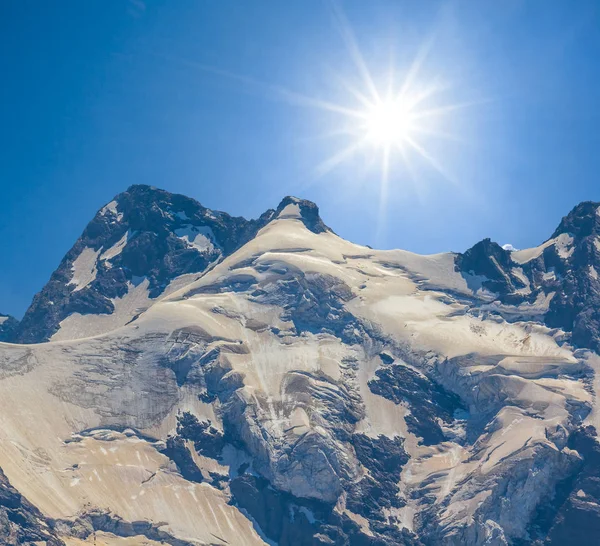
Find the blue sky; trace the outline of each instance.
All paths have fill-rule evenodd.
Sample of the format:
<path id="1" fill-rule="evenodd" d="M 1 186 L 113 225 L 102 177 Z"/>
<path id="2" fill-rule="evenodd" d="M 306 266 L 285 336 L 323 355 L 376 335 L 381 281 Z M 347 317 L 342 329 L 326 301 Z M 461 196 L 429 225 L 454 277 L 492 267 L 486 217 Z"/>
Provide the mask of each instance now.
<path id="1" fill-rule="evenodd" d="M 581 200 L 599 200 L 600 134 L 600 15 L 597 1 L 477 1 L 346 0 L 337 3 L 315 0 L 280 2 L 263 0 L 77 1 L 8 0 L 0 3 L 0 27 L 2 88 L 0 106 L 0 245 L 0 311 L 20 316 L 99 207 L 133 183 L 146 183 L 196 198 L 206 206 L 253 218 L 290 193 L 316 201 L 324 219 L 340 235 L 356 242 L 386 248 L 400 247 L 423 253 L 465 249 L 485 236 L 518 247 L 532 246 L 547 238 L 570 208 Z M 376 85 L 384 85 L 391 68 L 400 82 L 426 43 L 430 45 L 414 85 L 443 82 L 443 91 L 433 97 L 431 107 L 471 104 L 448 112 L 440 120 L 445 136 L 425 137 L 421 143 L 434 164 L 411 151 L 410 169 L 395 156 L 383 204 L 379 153 L 366 148 L 324 173 L 322 165 L 348 143 L 345 136 L 322 136 L 348 126 L 343 115 L 310 106 L 302 96 L 356 108 L 356 100 L 345 83 L 362 90 L 366 84 L 347 44 L 349 30 Z"/>

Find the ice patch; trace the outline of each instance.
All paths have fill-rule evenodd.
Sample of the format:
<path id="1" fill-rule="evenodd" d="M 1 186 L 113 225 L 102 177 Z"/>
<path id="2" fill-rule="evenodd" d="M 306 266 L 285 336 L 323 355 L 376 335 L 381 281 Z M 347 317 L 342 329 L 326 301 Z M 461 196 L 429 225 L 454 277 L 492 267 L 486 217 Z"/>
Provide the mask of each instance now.
<path id="1" fill-rule="evenodd" d="M 569 258 L 574 252 L 573 242 L 574 240 L 572 236 L 568 234 L 561 234 L 556 238 L 556 242 L 555 244 L 558 255 L 562 258 L 565 259 Z"/>
<path id="2" fill-rule="evenodd" d="M 558 236 L 558 237 L 549 240 L 537 247 L 521 250 L 516 250 L 512 252 L 511 257 L 514 261 L 520 264 L 523 264 L 537 258 L 542 254 L 544 250 L 550 246 L 555 245 L 558 254 L 562 259 L 566 259 L 571 256 L 574 250 L 573 244 L 574 240 L 572 236 L 566 233 Z"/>
<path id="3" fill-rule="evenodd" d="M 117 221 L 121 221 L 123 217 L 123 214 L 118 212 L 117 207 L 117 202 L 113 200 L 101 209 L 100 214 L 103 216 L 110 213 L 111 215 L 116 216 L 117 220 Z"/>
<path id="4" fill-rule="evenodd" d="M 110 260 L 114 258 L 120 254 L 126 245 L 128 241 L 134 234 L 129 230 L 128 230 L 119 241 L 116 242 L 113 246 L 109 248 L 100 255 L 100 259 L 106 261 L 108 266 L 110 267 Z"/>
<path id="5" fill-rule="evenodd" d="M 300 219 L 302 218 L 300 210 L 299 204 L 295 203 L 290 203 L 279 213 L 278 218 L 281 219 Z"/>
<path id="6" fill-rule="evenodd" d="M 517 267 L 512 269 L 512 274 L 524 283 L 524 287 L 517 290 L 516 292 L 520 294 L 526 295 L 531 293 L 530 281 L 526 275 L 521 267 Z"/>
<path id="7" fill-rule="evenodd" d="M 206 226 L 196 226 L 188 225 L 176 230 L 175 231 L 175 235 L 186 242 L 189 247 L 193 247 L 199 252 L 208 252 L 215 249 L 215 240 L 216 240 L 211 228 Z"/>
<path id="8" fill-rule="evenodd" d="M 72 264 L 72 271 L 73 273 L 71 281 L 68 286 L 75 285 L 74 292 L 76 292 L 84 288 L 96 279 L 97 269 L 97 261 L 100 250 L 95 251 L 87 246 Z"/>
<path id="9" fill-rule="evenodd" d="M 104 215 L 109 212 L 114 213 L 112 214 L 117 214 L 117 202 L 113 200 L 101 209 L 100 214 Z"/>
<path id="10" fill-rule="evenodd" d="M 511 255 L 512 260 L 520 264 L 523 264 L 528 262 L 539 257 L 547 247 L 553 244 L 554 240 L 552 239 L 548 241 L 537 247 L 516 251 L 514 251 Z"/>
<path id="11" fill-rule="evenodd" d="M 9 317 L 7 316 L 0 316 L 0 325 L 4 323 Z"/>
<path id="12" fill-rule="evenodd" d="M 550 267 L 549 270 L 542 275 L 542 279 L 545 281 L 556 280 L 557 278 L 556 272 L 554 267 Z"/>
<path id="13" fill-rule="evenodd" d="M 110 314 L 94 314 L 82 315 L 78 313 L 73 313 L 61 321 L 59 329 L 51 338 L 52 341 L 59 341 L 80 339 L 100 335 L 124 326 L 135 316 L 145 311 L 158 300 L 149 297 L 149 280 L 145 277 L 134 276 L 127 284 L 127 293 L 121 298 L 116 298 L 111 300 L 114 306 L 114 311 Z M 186 274 L 176 278 L 166 287 L 161 297 L 164 297 L 197 279 L 197 274 Z"/>
<path id="14" fill-rule="evenodd" d="M 530 320 L 540 320 L 548 311 L 551 300 L 555 296 L 555 292 L 551 292 L 547 294 L 540 292 L 533 303 L 525 302 L 518 305 L 506 305 L 497 301 L 481 306 L 481 310 L 487 310 L 498 313 L 507 320 L 512 321 L 517 319 Z"/>
<path id="15" fill-rule="evenodd" d="M 591 278 L 595 280 L 599 279 L 598 278 L 598 274 L 596 270 L 593 265 L 590 265 L 589 268 L 589 273 Z"/>

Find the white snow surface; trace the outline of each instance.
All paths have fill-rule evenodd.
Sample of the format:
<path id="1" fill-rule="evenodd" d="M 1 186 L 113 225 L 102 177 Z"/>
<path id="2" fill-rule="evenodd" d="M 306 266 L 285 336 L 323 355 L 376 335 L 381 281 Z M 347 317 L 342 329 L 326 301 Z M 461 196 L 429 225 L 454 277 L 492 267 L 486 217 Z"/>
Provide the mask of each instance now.
<path id="1" fill-rule="evenodd" d="M 300 207 L 298 203 L 291 203 L 286 205 L 278 215 L 278 219 L 301 219 L 301 214 Z"/>
<path id="2" fill-rule="evenodd" d="M 113 246 L 103 251 L 100 257 L 101 260 L 105 260 L 110 267 L 110 261 L 121 253 L 129 240 L 136 234 L 129 229 Z"/>
<path id="3" fill-rule="evenodd" d="M 76 287 L 72 290 L 76 292 L 84 288 L 95 280 L 97 272 L 97 260 L 101 250 L 96 251 L 86 246 L 72 264 L 72 277 L 69 285 L 73 285 Z"/>
<path id="4" fill-rule="evenodd" d="M 329 434 L 300 401 L 295 403 L 290 386 L 296 372 L 329 379 L 332 393 L 342 384 L 355 389 L 364 404 L 365 417 L 356 424 L 355 432 L 403 437 L 410 458 L 398 479 L 408 505 L 395 513 L 403 526 L 414 530 L 423 492 L 429 493 L 443 528 L 465 529 L 476 525 L 477 515 L 487 501 L 501 495 L 501 484 L 485 477 L 516 463 L 531 467 L 544 454 L 568 458 L 570 451 L 550 439 L 573 425 L 570 410 L 573 402 L 593 409 L 588 420 L 598 423 L 597 400 L 600 382 L 589 392 L 576 373 L 584 367 L 600 369 L 597 357 L 583 359 L 567 344 L 558 344 L 561 333 L 531 322 L 508 322 L 499 317 L 476 316 L 456 295 L 474 295 L 465 278 L 454 269 L 454 253 L 423 256 L 400 250 L 380 251 L 350 243 L 330 232 L 314 234 L 300 220 L 298 204 L 291 204 L 244 246 L 202 275 L 188 275 L 175 280 L 160 299 L 149 301 L 145 280 L 132 287 L 110 316 L 69 316 L 51 342 L 34 346 L 0 345 L 0 466 L 16 488 L 50 518 L 70 519 L 89 506 L 106 508 L 126 521 L 150 520 L 178 538 L 210 543 L 216 535 L 231 544 L 265 544 L 250 522 L 229 500 L 228 494 L 206 483 L 187 482 L 145 436 L 105 429 L 110 425 L 129 426 L 163 442 L 175 426 L 178 411 L 189 411 L 220 426 L 217 405 L 202 403 L 193 387 L 176 383 L 173 371 L 162 364 L 166 351 L 179 350 L 181 331 L 202 332 L 206 352 L 230 344 L 237 349 L 225 352 L 227 364 L 244 379 L 239 395 L 255 406 L 266 435 L 276 444 L 310 433 Z M 460 442 L 460 430 L 449 430 L 447 441 L 426 447 L 408 429 L 405 419 L 410 409 L 374 394 L 368 386 L 380 364 L 381 341 L 348 344 L 331 334 L 306 332 L 299 336 L 279 305 L 259 303 L 248 292 L 224 288 L 237 281 L 251 281 L 264 292 L 274 291 L 281 280 L 315 274 L 325 275 L 344 283 L 352 294 L 344 308 L 391 343 L 386 349 L 414 357 L 415 364 L 395 358 L 421 373 L 434 371 L 446 388 L 470 398 L 473 413 L 482 399 L 500 408 L 475 443 Z M 86 248 L 74 263 L 73 282 L 79 290 L 93 280 L 99 252 Z M 502 527 L 517 535 L 526 523 L 523 507 L 504 505 Z M 213 247 L 212 232 L 190 229 L 177 234 L 201 252 Z M 229 467 L 201 457 L 194 451 L 194 458 L 203 470 L 229 472 Z M 525 495 L 545 486 L 543 473 L 529 475 Z M 543 251 L 542 247 L 514 252 L 512 257 L 523 264 Z M 567 257 L 572 241 L 562 236 L 544 245 L 554 244 Z M 546 296 L 528 309 L 532 316 L 549 305 Z M 343 362 L 357 362 L 356 376 L 349 376 Z M 121 248 L 118 244 L 105 251 L 107 261 Z M 142 312 L 138 320 L 125 325 L 133 313 Z M 499 523 L 489 519 L 486 529 L 501 527 Z M 526 309 L 506 309 L 502 311 L 527 314 Z M 489 294 L 489 310 L 498 305 Z"/>
<path id="5" fill-rule="evenodd" d="M 100 213 L 103 217 L 109 214 L 115 217 L 116 221 L 120 222 L 123 218 L 123 214 L 118 211 L 117 207 L 118 203 L 113 200 L 101 209 Z"/>
<path id="6" fill-rule="evenodd" d="M 187 225 L 175 230 L 175 235 L 186 242 L 188 246 L 194 248 L 201 253 L 214 250 L 218 246 L 213 232 L 211 228 L 207 226 L 199 226 Z"/>
<path id="7" fill-rule="evenodd" d="M 516 262 L 522 264 L 526 263 L 540 256 L 545 249 L 553 245 L 556 247 L 557 252 L 561 258 L 566 259 L 570 257 L 574 250 L 573 243 L 574 239 L 571 235 L 564 233 L 556 237 L 547 241 L 541 245 L 533 248 L 520 250 L 511 253 L 511 258 Z"/>

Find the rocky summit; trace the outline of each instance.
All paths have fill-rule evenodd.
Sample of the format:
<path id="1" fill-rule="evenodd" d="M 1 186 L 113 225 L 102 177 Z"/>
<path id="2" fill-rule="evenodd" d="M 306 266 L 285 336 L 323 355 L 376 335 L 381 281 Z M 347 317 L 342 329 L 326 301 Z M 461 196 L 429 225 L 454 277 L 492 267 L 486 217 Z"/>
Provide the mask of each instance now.
<path id="1" fill-rule="evenodd" d="M 600 444 L 598 440 L 600 376 L 600 203 L 585 202 L 575 207 L 546 242 L 532 249 L 508 250 L 486 238 L 465 252 L 423 256 L 400 250 L 376 250 L 340 239 L 321 219 L 316 204 L 290 196 L 253 221 L 207 209 L 191 198 L 136 184 L 100 209 L 20 321 L 0 315 L 0 543 L 55 546 L 214 545 L 255 546 L 544 545 L 596 544 L 600 535 Z"/>

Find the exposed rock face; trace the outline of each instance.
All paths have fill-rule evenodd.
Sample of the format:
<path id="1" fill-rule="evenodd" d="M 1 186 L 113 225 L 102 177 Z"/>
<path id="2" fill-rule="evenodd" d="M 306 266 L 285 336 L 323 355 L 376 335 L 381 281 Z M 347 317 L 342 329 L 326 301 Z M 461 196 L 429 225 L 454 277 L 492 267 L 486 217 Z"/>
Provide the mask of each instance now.
<path id="1" fill-rule="evenodd" d="M 456 256 L 456 266 L 459 270 L 482 279 L 469 280 L 476 288 L 479 280 L 482 287 L 494 293 L 508 294 L 525 287 L 524 281 L 513 273 L 512 269 L 513 263 L 509 252 L 488 238 L 481 241 L 462 254 Z"/>
<path id="2" fill-rule="evenodd" d="M 0 342 L 8 341 L 13 337 L 16 330 L 19 324 L 19 321 L 10 315 L 6 315 L 0 314 Z"/>
<path id="3" fill-rule="evenodd" d="M 600 423 L 596 314 L 600 247 L 598 205 L 585 202 L 567 216 L 551 239 L 535 249 L 511 252 L 486 239 L 461 255 L 419 256 L 401 251 L 378 251 L 339 239 L 320 219 L 316 205 L 291 197 L 253 222 L 208 210 L 191 199 L 136 185 L 100 210 L 29 310 L 14 339 L 37 341 L 56 336 L 50 344 L 0 344 L 0 464 L 13 485 L 0 473 L 0 541 L 15 544 L 46 540 L 50 546 L 93 544 L 94 532 L 109 536 L 116 546 L 166 542 L 177 546 L 227 544 L 293 546 L 506 545 L 583 543 L 600 531 L 600 447 L 594 430 Z"/>
<path id="4" fill-rule="evenodd" d="M 533 522 L 531 532 L 533 537 L 538 537 L 534 544 L 563 545 L 567 546 L 588 543 L 591 537 L 596 537 L 600 531 L 600 447 L 594 427 L 589 426 L 576 430 L 569 439 L 569 447 L 577 452 L 580 458 L 574 472 L 567 475 L 558 485 L 552 499 L 547 503 L 540 506 L 537 516 Z"/>
<path id="5" fill-rule="evenodd" d="M 0 468 L 0 543 L 6 546 L 14 546 L 21 545 L 32 546 L 42 543 L 48 546 L 65 546 L 64 542 L 59 539 L 39 510 L 31 504 L 13 487 Z"/>
<path id="6" fill-rule="evenodd" d="M 387 366 L 377 370 L 374 379 L 369 382 L 369 387 L 371 391 L 392 401 L 397 404 L 408 404 L 412 409 L 411 414 L 405 418 L 408 429 L 415 434 L 423 439 L 424 444 L 433 445 L 444 441 L 445 435 L 442 429 L 443 424 L 449 425 L 454 422 L 456 412 L 464 408 L 459 397 L 447 391 L 436 382 L 403 364 L 398 364 L 391 366 Z"/>
<path id="7" fill-rule="evenodd" d="M 269 210 L 259 221 L 250 221 L 207 209 L 192 199 L 147 186 L 133 185 L 100 210 L 65 257 L 45 287 L 35 298 L 13 336 L 14 341 L 22 343 L 35 343 L 48 340 L 59 329 L 61 321 L 74 313 L 85 315 L 115 313 L 115 300 L 121 300 L 138 285 L 144 283 L 148 298 L 157 298 L 172 280 L 181 275 L 201 272 L 224 256 L 229 254 L 251 238 L 274 213 Z M 123 318 L 123 324 L 133 316 Z"/>
<path id="8" fill-rule="evenodd" d="M 259 219 L 250 221 L 221 212 L 209 210 L 193 199 L 143 185 L 134 185 L 116 197 L 99 211 L 67 254 L 44 288 L 35 298 L 20 324 L 16 325 L 12 319 L 0 333 L 3 339 L 21 343 L 36 343 L 48 340 L 59 330 L 62 321 L 72 315 L 113 315 L 116 319 L 100 325 L 92 331 L 96 335 L 123 325 L 147 308 L 174 280 L 183 275 L 202 272 L 233 252 L 256 235 L 257 231 L 286 208 L 295 208 L 299 210 L 307 228 L 317 234 L 328 230 L 318 215 L 318 208 L 312 203 L 291 197 L 284 198 L 276 211 L 268 210 Z M 90 332 L 82 328 L 83 335 L 74 335 L 72 326 L 66 334 L 68 338 L 83 337 Z M 136 300 L 140 307 L 132 307 L 128 299 L 134 293 L 138 294 Z"/>
<path id="9" fill-rule="evenodd" d="M 573 341 L 577 346 L 600 350 L 600 213 L 600 203 L 584 202 L 575 207 L 562 221 L 550 239 L 536 249 L 510 252 L 487 239 L 477 244 L 466 252 L 456 256 L 456 269 L 466 275 L 474 275 L 482 278 L 481 286 L 489 292 L 489 297 L 502 303 L 516 306 L 522 313 L 517 312 L 517 318 L 538 313 L 548 326 L 561 328 L 571 333 Z M 536 306 L 541 300 L 545 303 Z"/>
<path id="10" fill-rule="evenodd" d="M 410 532 L 379 524 L 378 529 L 383 532 L 375 534 L 367 533 L 355 522 L 351 518 L 336 511 L 330 505 L 298 498 L 271 488 L 267 480 L 246 474 L 234 479 L 231 483 L 231 489 L 234 501 L 252 516 L 268 538 L 280 546 L 323 546 L 336 545 L 359 546 L 389 546 L 401 544 L 410 546 L 421 544 Z"/>

